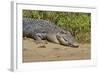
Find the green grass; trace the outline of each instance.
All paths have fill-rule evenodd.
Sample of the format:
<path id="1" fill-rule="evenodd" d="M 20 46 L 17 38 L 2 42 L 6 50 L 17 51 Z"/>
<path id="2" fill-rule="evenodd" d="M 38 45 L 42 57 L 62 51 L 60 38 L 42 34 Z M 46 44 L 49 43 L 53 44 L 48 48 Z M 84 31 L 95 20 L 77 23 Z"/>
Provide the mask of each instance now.
<path id="1" fill-rule="evenodd" d="M 76 39 L 78 42 L 83 43 L 90 43 L 91 38 L 90 40 L 91 34 L 91 14 L 89 13 L 73 12 L 61 12 L 47 11 L 41 11 L 27 10 L 23 10 L 23 17 L 31 18 L 36 19 L 41 19 L 48 20 L 55 23 L 57 25 L 66 30 L 69 30 Z"/>

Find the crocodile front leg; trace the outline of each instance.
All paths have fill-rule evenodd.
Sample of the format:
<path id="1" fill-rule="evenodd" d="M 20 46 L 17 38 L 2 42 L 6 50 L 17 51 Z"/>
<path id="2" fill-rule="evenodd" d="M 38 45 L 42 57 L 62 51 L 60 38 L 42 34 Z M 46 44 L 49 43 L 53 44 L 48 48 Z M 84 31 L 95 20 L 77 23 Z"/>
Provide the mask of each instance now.
<path id="1" fill-rule="evenodd" d="M 48 44 L 48 42 L 46 40 L 46 34 L 42 33 L 38 33 L 33 36 L 36 41 L 37 45 L 39 43 Z"/>
<path id="2" fill-rule="evenodd" d="M 46 39 L 51 42 L 58 44 L 59 44 L 59 42 L 57 38 L 56 39 L 56 34 L 54 33 L 49 33 L 46 35 Z"/>

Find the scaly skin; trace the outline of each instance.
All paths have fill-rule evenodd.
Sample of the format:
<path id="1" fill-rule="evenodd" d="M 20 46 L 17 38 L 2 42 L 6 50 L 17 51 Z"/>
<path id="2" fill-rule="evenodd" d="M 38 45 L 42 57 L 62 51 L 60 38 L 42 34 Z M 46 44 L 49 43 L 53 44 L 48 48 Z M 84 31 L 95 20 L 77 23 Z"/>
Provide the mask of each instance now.
<path id="1" fill-rule="evenodd" d="M 23 18 L 23 36 L 32 38 L 36 40 L 47 40 L 51 42 L 63 45 L 68 46 L 74 47 L 78 47 L 80 45 L 76 44 L 76 42 L 74 38 L 69 31 L 66 31 L 59 27 L 53 23 L 49 21 L 43 20 L 34 19 L 28 18 Z"/>

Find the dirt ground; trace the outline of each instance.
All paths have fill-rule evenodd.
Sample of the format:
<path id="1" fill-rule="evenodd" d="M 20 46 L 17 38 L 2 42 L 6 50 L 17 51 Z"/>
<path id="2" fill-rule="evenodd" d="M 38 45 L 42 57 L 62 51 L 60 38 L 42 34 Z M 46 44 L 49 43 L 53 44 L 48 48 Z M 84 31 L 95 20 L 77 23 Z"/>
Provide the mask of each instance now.
<path id="1" fill-rule="evenodd" d="M 90 59 L 91 57 L 91 49 L 90 44 L 80 44 L 78 48 L 74 48 L 66 46 L 64 46 L 59 44 L 55 44 L 47 41 L 43 41 L 41 44 L 39 41 L 35 41 L 35 40 L 29 38 L 25 38 L 24 40 L 23 38 L 23 62 L 32 62 L 47 61 L 56 61 L 71 60 L 81 60 Z"/>

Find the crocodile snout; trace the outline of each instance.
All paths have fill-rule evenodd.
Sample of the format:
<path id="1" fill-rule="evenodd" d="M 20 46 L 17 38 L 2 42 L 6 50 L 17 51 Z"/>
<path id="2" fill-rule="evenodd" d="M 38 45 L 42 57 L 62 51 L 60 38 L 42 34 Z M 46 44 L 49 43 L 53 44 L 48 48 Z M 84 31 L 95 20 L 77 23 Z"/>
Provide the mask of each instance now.
<path id="1" fill-rule="evenodd" d="M 76 42 L 70 45 L 73 47 L 74 47 L 78 48 L 79 46 L 80 45 Z"/>

